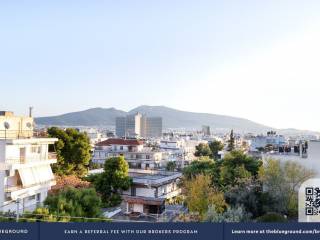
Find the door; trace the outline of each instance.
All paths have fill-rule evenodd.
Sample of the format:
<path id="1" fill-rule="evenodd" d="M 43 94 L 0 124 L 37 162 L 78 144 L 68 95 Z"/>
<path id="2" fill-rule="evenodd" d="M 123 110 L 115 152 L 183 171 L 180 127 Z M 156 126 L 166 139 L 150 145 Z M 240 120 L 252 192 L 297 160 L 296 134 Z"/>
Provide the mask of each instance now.
<path id="1" fill-rule="evenodd" d="M 22 148 L 20 148 L 20 161 L 21 163 L 25 163 L 26 153 L 26 148 L 24 147 Z"/>

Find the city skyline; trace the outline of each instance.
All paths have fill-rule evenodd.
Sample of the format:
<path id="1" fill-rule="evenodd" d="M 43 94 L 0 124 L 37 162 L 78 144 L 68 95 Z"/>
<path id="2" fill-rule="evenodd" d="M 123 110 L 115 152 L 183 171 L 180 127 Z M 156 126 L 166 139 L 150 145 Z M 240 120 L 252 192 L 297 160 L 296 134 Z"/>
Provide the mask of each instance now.
<path id="1" fill-rule="evenodd" d="M 9 110 L 19 114 L 27 114 L 29 106 L 33 106 L 35 116 L 49 116 L 78 111 L 96 107 L 113 107 L 127 111 L 139 105 L 162 105 L 185 111 L 202 112 L 246 118 L 259 123 L 278 128 L 294 128 L 320 131 L 320 116 L 315 107 L 318 100 L 319 80 L 318 63 L 320 34 L 320 3 L 313 1 L 306 3 L 299 1 L 270 1 L 262 3 L 257 1 L 228 2 L 208 1 L 163 1 L 157 3 L 146 1 L 129 2 L 91 1 L 90 4 L 83 1 L 44 3 L 36 0 L 25 3 L 0 2 L 0 30 L 3 37 L 0 41 L 1 56 L 0 61 L 1 96 L 0 110 Z"/>

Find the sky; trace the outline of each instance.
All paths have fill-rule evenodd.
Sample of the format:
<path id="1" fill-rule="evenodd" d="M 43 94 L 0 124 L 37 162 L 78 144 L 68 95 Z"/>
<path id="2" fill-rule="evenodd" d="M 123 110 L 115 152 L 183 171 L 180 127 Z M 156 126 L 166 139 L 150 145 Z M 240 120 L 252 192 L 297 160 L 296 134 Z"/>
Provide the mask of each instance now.
<path id="1" fill-rule="evenodd" d="M 163 0 L 159 1 L 143 0 L 100 0 L 13 1 L 4 0 L 0 2 L 0 109 L 13 111 L 17 114 L 27 114 L 29 106 L 34 106 L 34 116 L 48 116 L 77 111 L 95 107 L 113 107 L 123 110 L 129 110 L 140 105 L 163 105 L 182 110 L 220 114 L 241 117 L 277 128 L 294 128 L 320 131 L 319 93 L 320 87 L 320 1 L 270 0 L 266 1 L 252 0 L 228 0 L 224 1 L 206 0 Z"/>

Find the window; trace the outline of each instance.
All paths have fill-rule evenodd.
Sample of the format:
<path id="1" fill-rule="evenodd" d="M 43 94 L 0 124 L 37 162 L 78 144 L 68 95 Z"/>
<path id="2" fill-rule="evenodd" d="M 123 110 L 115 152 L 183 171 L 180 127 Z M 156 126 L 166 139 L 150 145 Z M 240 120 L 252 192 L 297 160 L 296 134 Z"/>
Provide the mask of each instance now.
<path id="1" fill-rule="evenodd" d="M 120 150 L 123 150 L 123 146 L 120 146 Z"/>
<path id="2" fill-rule="evenodd" d="M 146 159 L 150 159 L 150 155 L 146 155 Z"/>
<path id="3" fill-rule="evenodd" d="M 135 187 L 131 187 L 131 196 L 136 196 L 136 188 Z"/>
<path id="4" fill-rule="evenodd" d="M 28 200 L 30 201 L 35 200 L 36 196 L 37 195 L 31 195 L 33 196 L 29 196 Z"/>
<path id="5" fill-rule="evenodd" d="M 36 196 L 36 201 L 39 202 L 41 201 L 41 194 L 39 192 Z"/>
<path id="6" fill-rule="evenodd" d="M 31 149 L 31 153 L 40 153 L 41 149 L 39 146 L 32 146 Z"/>

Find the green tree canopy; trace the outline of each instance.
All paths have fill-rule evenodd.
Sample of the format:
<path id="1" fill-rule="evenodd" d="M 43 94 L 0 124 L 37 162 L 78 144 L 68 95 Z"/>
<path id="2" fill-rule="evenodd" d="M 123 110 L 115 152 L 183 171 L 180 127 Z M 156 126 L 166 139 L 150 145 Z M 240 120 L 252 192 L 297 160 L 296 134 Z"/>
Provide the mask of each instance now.
<path id="1" fill-rule="evenodd" d="M 233 130 L 231 130 L 228 142 L 227 150 L 231 152 L 231 151 L 235 150 L 235 139 Z"/>
<path id="2" fill-rule="evenodd" d="M 204 156 L 212 156 L 212 153 L 210 148 L 209 145 L 204 143 L 200 143 L 200 144 L 196 146 L 195 156 L 199 157 Z"/>
<path id="3" fill-rule="evenodd" d="M 48 196 L 46 200 L 45 199 L 44 204 L 49 210 L 49 212 L 55 214 L 53 215 L 64 217 L 68 216 L 73 217 L 82 217 L 95 218 L 101 216 L 101 200 L 94 188 L 84 189 L 67 188 L 62 190 L 57 194 L 53 194 Z M 74 218 L 73 221 L 77 221 Z"/>
<path id="4" fill-rule="evenodd" d="M 205 159 L 199 158 L 201 159 L 193 161 L 193 162 L 189 165 L 183 169 L 183 174 L 186 179 L 190 179 L 200 174 L 208 175 L 212 176 L 214 172 L 216 169 L 216 165 L 215 161 L 209 158 L 203 158 Z"/>
<path id="5" fill-rule="evenodd" d="M 266 159 L 263 166 L 260 167 L 259 172 L 259 178 L 263 185 L 265 190 L 266 190 L 276 203 L 270 211 L 279 212 L 283 214 L 289 215 L 291 217 L 296 217 L 298 210 L 298 190 L 301 184 L 308 179 L 314 177 L 315 174 L 313 170 L 309 170 L 302 166 L 298 163 L 293 161 L 288 161 L 283 164 L 281 164 L 279 160 L 271 159 Z"/>
<path id="6" fill-rule="evenodd" d="M 128 190 L 132 183 L 132 179 L 128 175 L 128 171 L 129 167 L 123 156 L 113 157 L 106 160 L 104 166 L 104 172 L 94 177 L 93 182 L 96 189 L 102 196 L 103 204 L 106 206 L 113 206 L 117 205 L 121 203 L 121 191 Z"/>
<path id="7" fill-rule="evenodd" d="M 262 161 L 254 159 L 254 158 L 247 155 L 244 152 L 236 150 L 225 155 L 225 156 L 221 164 L 220 173 L 220 179 L 221 185 L 226 186 L 232 186 L 236 184 L 239 179 L 249 178 L 249 177 L 253 176 L 253 177 L 257 176 L 259 168 L 262 164 Z"/>
<path id="8" fill-rule="evenodd" d="M 85 133 L 81 133 L 75 129 L 69 128 L 65 130 L 56 127 L 48 128 L 48 133 L 50 137 L 58 138 L 58 142 L 55 145 L 55 149 L 57 153 L 57 163 L 53 165 L 53 170 L 56 174 L 61 175 L 70 175 L 74 174 L 81 177 L 85 175 L 87 172 L 91 156 L 90 152 L 91 148 L 89 139 Z"/>
<path id="9" fill-rule="evenodd" d="M 174 171 L 176 168 L 176 163 L 173 161 L 171 161 L 167 163 L 166 168 L 167 171 Z"/>
<path id="10" fill-rule="evenodd" d="M 217 159 L 219 155 L 219 153 L 218 155 L 219 151 L 223 150 L 224 146 L 222 142 L 215 140 L 209 143 L 209 147 L 211 151 L 211 154 L 212 158 Z"/>
<path id="11" fill-rule="evenodd" d="M 209 206 L 214 206 L 216 212 L 220 213 L 224 211 L 227 206 L 225 202 L 223 194 L 214 188 L 212 186 L 211 180 L 209 176 L 200 174 L 193 178 L 184 182 L 184 186 L 186 190 L 186 201 L 189 211 L 198 213 L 203 221 L 208 210 Z"/>

